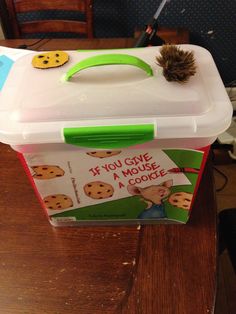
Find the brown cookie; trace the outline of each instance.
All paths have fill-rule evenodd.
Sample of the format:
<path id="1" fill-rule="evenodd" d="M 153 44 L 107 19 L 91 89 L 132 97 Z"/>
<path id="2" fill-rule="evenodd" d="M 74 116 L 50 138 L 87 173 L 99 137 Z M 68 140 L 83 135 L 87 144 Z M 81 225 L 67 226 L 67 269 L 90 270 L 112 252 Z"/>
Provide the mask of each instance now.
<path id="1" fill-rule="evenodd" d="M 64 64 L 69 60 L 69 56 L 66 52 L 62 51 L 52 51 L 50 52 L 43 52 L 34 56 L 32 60 L 32 63 L 33 67 L 41 69 L 45 69 L 58 67 L 63 65 Z"/>
<path id="2" fill-rule="evenodd" d="M 104 199 L 112 197 L 114 192 L 114 188 L 110 184 L 102 182 L 103 181 L 96 181 L 88 183 L 84 187 L 84 191 L 87 196 L 94 199 Z"/>
<path id="3" fill-rule="evenodd" d="M 87 152 L 87 155 L 98 158 L 105 158 L 120 154 L 122 152 L 120 151 L 95 151 L 91 152 Z"/>
<path id="4" fill-rule="evenodd" d="M 184 192 L 177 192 L 172 194 L 171 194 L 168 199 L 169 203 L 174 206 L 180 208 L 186 209 L 188 210 L 190 209 L 193 196 L 193 194 L 192 193 Z"/>
<path id="5" fill-rule="evenodd" d="M 38 166 L 33 166 L 31 167 L 35 173 L 33 176 L 34 179 L 40 179 L 40 180 L 57 178 L 58 177 L 62 177 L 64 174 L 65 173 L 63 169 L 62 170 L 59 166 L 51 165 L 40 165 Z"/>
<path id="6" fill-rule="evenodd" d="M 54 195 L 50 195 L 44 198 L 43 201 L 47 209 L 56 210 L 63 210 L 69 208 L 73 206 L 73 202 L 71 198 L 69 196 L 62 194 L 56 194 Z"/>

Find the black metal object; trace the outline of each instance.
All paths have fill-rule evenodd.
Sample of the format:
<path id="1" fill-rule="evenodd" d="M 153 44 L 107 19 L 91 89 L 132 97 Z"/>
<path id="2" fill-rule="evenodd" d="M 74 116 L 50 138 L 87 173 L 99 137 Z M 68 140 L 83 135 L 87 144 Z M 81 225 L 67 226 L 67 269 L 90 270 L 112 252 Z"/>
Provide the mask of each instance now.
<path id="1" fill-rule="evenodd" d="M 157 35 L 158 27 L 158 23 L 157 21 L 160 14 L 167 2 L 170 2 L 170 0 L 162 0 L 155 14 L 151 20 L 145 25 L 145 29 L 142 32 L 135 45 L 135 47 L 145 47 L 151 45 L 155 46 L 157 45 L 161 45 L 165 43 L 166 42 Z"/>
<path id="2" fill-rule="evenodd" d="M 145 30 L 143 30 L 135 45 L 135 47 L 145 47 L 150 45 L 154 46 L 161 45 L 165 43 L 166 42 L 157 35 L 158 27 L 157 19 L 154 19 L 153 17 L 152 21 L 145 26 Z"/>

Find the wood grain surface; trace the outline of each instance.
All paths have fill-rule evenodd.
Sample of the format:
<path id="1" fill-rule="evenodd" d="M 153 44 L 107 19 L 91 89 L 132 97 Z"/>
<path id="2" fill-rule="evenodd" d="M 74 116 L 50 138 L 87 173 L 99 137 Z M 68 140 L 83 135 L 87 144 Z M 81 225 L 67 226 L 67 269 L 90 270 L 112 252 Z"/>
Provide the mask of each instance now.
<path id="1" fill-rule="evenodd" d="M 45 214 L 41 208 L 15 153 L 8 145 L 0 144 L 0 262 L 0 313 L 7 314 L 62 314 L 66 313 L 97 314 L 123 313 L 134 314 L 194 314 L 212 313 L 214 309 L 216 282 L 216 214 L 214 188 L 211 165 L 208 161 L 190 219 L 186 225 L 107 226 L 98 227 L 53 228 L 48 222 Z M 126 47 L 131 46 L 133 39 L 119 39 L 115 40 L 53 40 L 41 42 L 42 46 L 38 48 L 43 50 L 60 49 Z M 0 41 L 0 45 L 16 46 L 23 41 Z"/>

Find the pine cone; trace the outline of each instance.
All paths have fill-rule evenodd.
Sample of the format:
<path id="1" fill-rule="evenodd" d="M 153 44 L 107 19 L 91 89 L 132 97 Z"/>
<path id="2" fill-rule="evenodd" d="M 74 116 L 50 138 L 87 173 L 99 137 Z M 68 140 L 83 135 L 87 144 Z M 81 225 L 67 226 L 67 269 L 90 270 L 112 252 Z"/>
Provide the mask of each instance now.
<path id="1" fill-rule="evenodd" d="M 196 73 L 196 67 L 193 52 L 185 51 L 178 47 L 174 45 L 163 45 L 160 51 L 160 56 L 156 57 L 157 64 L 163 68 L 163 74 L 167 81 L 175 81 L 180 83 L 184 83 L 188 81 L 190 77 Z"/>

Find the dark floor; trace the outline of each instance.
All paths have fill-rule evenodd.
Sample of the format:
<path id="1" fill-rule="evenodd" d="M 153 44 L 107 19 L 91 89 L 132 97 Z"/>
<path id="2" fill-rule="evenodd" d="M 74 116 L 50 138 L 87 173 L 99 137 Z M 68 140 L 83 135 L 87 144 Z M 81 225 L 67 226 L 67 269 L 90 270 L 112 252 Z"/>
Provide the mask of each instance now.
<path id="1" fill-rule="evenodd" d="M 215 314 L 236 314 L 236 276 L 232 267 L 227 251 L 225 251 L 219 258 L 218 288 L 216 303 Z M 236 161 L 234 161 L 229 158 L 226 150 L 221 149 L 219 150 L 214 150 L 215 154 L 214 164 L 216 168 L 222 172 L 228 179 L 227 185 L 220 191 L 216 192 L 218 211 L 219 212 L 224 209 L 229 208 L 236 208 Z M 215 178 L 216 189 L 221 189 L 225 182 L 224 176 L 214 170 Z"/>

